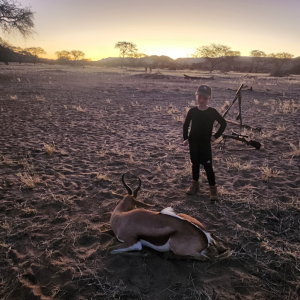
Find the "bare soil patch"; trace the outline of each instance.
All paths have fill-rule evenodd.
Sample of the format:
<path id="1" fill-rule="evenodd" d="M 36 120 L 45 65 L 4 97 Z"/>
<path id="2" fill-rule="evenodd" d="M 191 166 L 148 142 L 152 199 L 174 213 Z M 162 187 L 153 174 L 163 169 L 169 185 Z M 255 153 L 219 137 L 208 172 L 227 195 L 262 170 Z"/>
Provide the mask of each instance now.
<path id="1" fill-rule="evenodd" d="M 80 68 L 40 65 L 16 65 L 0 66 L 0 255 L 0 299 L 239 299 L 298 299 L 300 295 L 300 127 L 299 123 L 300 99 L 300 77 L 276 78 L 261 74 L 213 74 L 214 81 L 184 80 L 183 73 L 193 77 L 212 76 L 207 73 L 183 71 L 160 71 L 163 76 L 146 76 L 140 72 L 92 67 Z M 212 234 L 231 251 L 229 257 L 209 262 L 201 262 L 190 260 L 173 260 L 167 255 L 145 248 L 140 252 L 110 255 L 106 248 L 119 243 L 109 227 L 110 214 L 125 192 L 120 180 L 123 173 L 128 171 L 139 176 L 143 183 L 138 199 L 155 206 L 155 211 L 170 206 L 177 212 L 189 214 L 202 222 Z M 191 173 L 188 150 L 182 147 L 182 124 L 188 108 L 194 105 L 194 93 L 199 84 L 208 83 L 213 89 L 213 98 L 210 104 L 221 112 L 225 110 L 226 102 L 234 99 L 235 91 L 242 82 L 253 89 L 243 91 L 243 122 L 262 129 L 262 133 L 245 131 L 251 138 L 260 142 L 263 146 L 259 151 L 236 141 L 227 141 L 225 149 L 221 149 L 219 140 L 213 145 L 214 165 L 220 196 L 219 201 L 210 202 L 208 198 L 208 184 L 202 171 L 201 178 L 201 190 L 194 196 L 188 196 L 184 193 L 191 179 Z M 237 105 L 227 116 L 233 120 L 237 114 Z M 234 125 L 229 124 L 225 133 L 240 129 Z"/>

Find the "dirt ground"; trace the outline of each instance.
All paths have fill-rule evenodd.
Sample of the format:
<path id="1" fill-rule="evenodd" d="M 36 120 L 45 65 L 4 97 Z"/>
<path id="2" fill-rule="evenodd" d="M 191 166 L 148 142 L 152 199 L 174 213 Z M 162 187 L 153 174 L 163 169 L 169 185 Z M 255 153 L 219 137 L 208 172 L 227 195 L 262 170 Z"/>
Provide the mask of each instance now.
<path id="1" fill-rule="evenodd" d="M 72 300 L 109 299 L 281 299 L 297 300 L 300 296 L 300 118 L 300 77 L 273 78 L 265 74 L 213 73 L 214 79 L 186 80 L 182 74 L 206 77 L 212 75 L 195 71 L 154 71 L 148 76 L 140 70 L 107 69 L 98 67 L 77 68 L 54 65 L 0 65 L 0 299 L 68 299 Z M 172 259 L 167 255 L 144 247 L 142 251 L 111 255 L 108 248 L 119 243 L 111 231 L 109 223 L 111 213 L 126 191 L 121 182 L 121 177 L 126 171 L 141 177 L 142 187 L 137 199 L 156 206 L 152 209 L 158 211 L 170 206 L 178 213 L 186 213 L 198 219 L 228 250 L 227 256 L 206 262 L 192 260 Z M 224 113 L 241 83 L 247 85 L 242 92 L 243 123 L 262 128 L 261 132 L 247 129 L 241 131 L 262 144 L 260 151 L 235 140 L 227 140 L 225 146 L 221 139 L 213 144 L 214 169 L 219 190 L 219 200 L 213 202 L 208 199 L 208 183 L 202 169 L 200 190 L 195 196 L 186 196 L 185 191 L 191 180 L 191 168 L 188 149 L 182 146 L 182 125 L 188 109 L 195 105 L 195 91 L 199 84 L 208 83 L 213 89 L 213 98 L 209 104 Z M 235 120 L 238 109 L 237 103 L 232 106 L 226 120 Z M 227 123 L 226 133 L 240 130 L 239 126 Z"/>

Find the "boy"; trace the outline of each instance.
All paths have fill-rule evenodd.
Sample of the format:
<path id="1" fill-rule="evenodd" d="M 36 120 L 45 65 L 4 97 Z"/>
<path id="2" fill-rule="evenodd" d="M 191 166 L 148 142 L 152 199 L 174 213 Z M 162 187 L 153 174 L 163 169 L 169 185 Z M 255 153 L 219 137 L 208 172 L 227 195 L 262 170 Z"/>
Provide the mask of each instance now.
<path id="1" fill-rule="evenodd" d="M 212 91 L 208 85 L 200 85 L 195 93 L 196 97 L 197 105 L 189 110 L 183 126 L 183 135 L 184 141 L 183 145 L 185 146 L 189 145 L 190 151 L 190 157 L 192 164 L 192 172 L 193 180 L 188 190 L 186 191 L 188 195 L 193 195 L 198 191 L 199 187 L 198 181 L 199 179 L 200 163 L 204 166 L 209 184 L 210 190 L 210 200 L 217 200 L 217 188 L 215 180 L 215 177 L 212 166 L 212 158 L 211 143 L 218 139 L 224 131 L 226 127 L 226 121 L 217 111 L 217 110 L 207 105 L 208 101 L 211 99 Z M 212 133 L 214 121 L 217 121 L 220 125 L 218 130 L 213 136 Z M 188 135 L 189 123 L 192 122 L 190 132 Z"/>

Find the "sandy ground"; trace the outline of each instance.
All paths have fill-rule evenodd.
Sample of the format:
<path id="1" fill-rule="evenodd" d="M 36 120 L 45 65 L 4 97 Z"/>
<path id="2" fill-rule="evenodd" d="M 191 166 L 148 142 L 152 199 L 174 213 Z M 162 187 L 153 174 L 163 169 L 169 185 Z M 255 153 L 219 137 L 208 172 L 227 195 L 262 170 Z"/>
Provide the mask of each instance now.
<path id="1" fill-rule="evenodd" d="M 211 76 L 193 71 L 160 71 L 165 76 L 147 76 L 139 70 L 104 69 L 95 67 L 79 68 L 39 65 L 0 65 L 0 248 L 0 299 L 229 299 L 299 299 L 300 293 L 300 143 L 299 113 L 300 109 L 300 77 L 274 78 L 257 74 L 214 74 L 214 80 L 190 81 L 183 78 L 182 73 L 194 76 Z M 110 230 L 109 220 L 112 211 L 126 192 L 121 182 L 121 175 L 128 171 L 140 177 L 143 185 L 137 199 L 154 205 L 158 211 L 171 205 L 177 213 L 186 213 L 200 220 L 229 250 L 227 257 L 209 262 L 170 259 L 168 255 L 146 248 L 139 252 L 111 255 L 106 249 L 119 243 Z M 213 95 L 210 105 L 223 112 L 242 82 L 254 90 L 243 89 L 243 123 L 262 128 L 262 133 L 242 130 L 263 147 L 258 150 L 239 142 L 227 140 L 225 148 L 220 140 L 213 144 L 214 165 L 220 196 L 218 201 L 209 202 L 207 181 L 202 169 L 200 190 L 195 196 L 186 196 L 185 191 L 191 180 L 191 169 L 188 150 L 182 146 L 182 126 L 187 110 L 194 105 L 194 93 L 199 83 L 212 85 Z M 235 103 L 226 119 L 235 120 L 238 106 Z M 229 124 L 225 132 L 240 131 L 239 127 Z"/>

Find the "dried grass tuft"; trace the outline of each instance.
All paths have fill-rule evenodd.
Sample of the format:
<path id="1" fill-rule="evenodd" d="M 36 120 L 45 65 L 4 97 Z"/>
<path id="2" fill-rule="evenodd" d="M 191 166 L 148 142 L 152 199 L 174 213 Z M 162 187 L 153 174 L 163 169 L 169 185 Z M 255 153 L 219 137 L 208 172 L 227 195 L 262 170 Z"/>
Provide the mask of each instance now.
<path id="1" fill-rule="evenodd" d="M 35 175 L 31 176 L 31 175 L 25 172 L 26 173 L 18 173 L 17 175 L 20 179 L 21 182 L 25 187 L 33 189 L 37 185 L 35 184 L 40 183 L 40 179 Z"/>
<path id="2" fill-rule="evenodd" d="M 107 174 L 100 174 L 98 172 L 95 178 L 95 180 L 100 181 L 109 181 L 108 176 Z"/>
<path id="3" fill-rule="evenodd" d="M 266 182 L 269 181 L 270 178 L 274 178 L 279 177 L 283 174 L 283 172 L 276 170 L 274 170 L 268 167 L 261 167 L 262 180 Z"/>
<path id="4" fill-rule="evenodd" d="M 51 145 L 44 143 L 43 146 L 44 144 L 44 148 L 47 154 L 48 153 L 50 155 L 51 155 L 56 152 L 56 149 L 54 143 Z"/>
<path id="5" fill-rule="evenodd" d="M 85 108 L 83 109 L 79 104 L 78 108 L 77 106 L 76 109 L 78 112 L 85 112 L 88 110 Z"/>
<path id="6" fill-rule="evenodd" d="M 290 144 L 290 148 L 291 146 L 292 150 L 289 154 L 289 155 L 294 156 L 299 156 L 300 154 L 300 141 L 299 144 L 299 148 L 297 148 L 297 146 L 291 143 Z"/>

